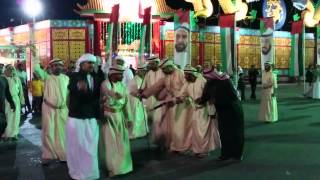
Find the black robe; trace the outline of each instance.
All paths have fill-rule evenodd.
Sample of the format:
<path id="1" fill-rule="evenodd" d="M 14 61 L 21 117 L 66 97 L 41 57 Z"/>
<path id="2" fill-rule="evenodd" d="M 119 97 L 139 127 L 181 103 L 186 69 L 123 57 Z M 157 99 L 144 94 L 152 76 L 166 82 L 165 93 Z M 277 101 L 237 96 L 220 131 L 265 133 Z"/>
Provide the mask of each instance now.
<path id="1" fill-rule="evenodd" d="M 224 80 L 208 80 L 203 91 L 203 94 L 200 101 L 200 104 L 205 104 L 206 102 L 210 102 L 214 104 L 217 112 L 218 120 L 218 127 L 220 135 L 222 148 L 221 149 L 221 157 L 228 159 L 229 158 L 241 159 L 242 158 L 244 142 L 244 116 L 242 106 L 240 100 L 238 99 L 236 91 L 233 86 L 231 81 L 228 79 Z"/>

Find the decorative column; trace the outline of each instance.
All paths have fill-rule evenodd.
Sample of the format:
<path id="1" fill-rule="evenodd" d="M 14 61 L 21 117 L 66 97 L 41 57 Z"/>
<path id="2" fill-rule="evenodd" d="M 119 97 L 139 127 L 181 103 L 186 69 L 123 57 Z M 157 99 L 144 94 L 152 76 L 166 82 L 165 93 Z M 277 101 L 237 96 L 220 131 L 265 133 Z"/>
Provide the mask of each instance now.
<path id="1" fill-rule="evenodd" d="M 101 38 L 102 40 L 101 35 L 101 27 L 102 29 L 101 25 L 102 25 L 100 21 L 94 21 L 94 47 L 93 45 L 94 49 L 94 55 L 96 56 L 100 56 L 101 58 Z"/>

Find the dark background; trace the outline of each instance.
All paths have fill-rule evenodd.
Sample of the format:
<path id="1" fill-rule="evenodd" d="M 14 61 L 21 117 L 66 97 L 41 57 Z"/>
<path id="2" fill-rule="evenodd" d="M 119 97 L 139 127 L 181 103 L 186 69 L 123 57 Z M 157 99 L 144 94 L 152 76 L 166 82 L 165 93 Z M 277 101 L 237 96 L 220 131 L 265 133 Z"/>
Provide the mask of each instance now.
<path id="1" fill-rule="evenodd" d="M 78 19 L 81 17 L 72 10 L 76 7 L 76 3 L 84 4 L 87 0 L 42 0 L 44 7 L 44 11 L 41 15 L 37 17 L 37 20 L 52 19 Z M 16 26 L 14 25 L 24 24 L 31 21 L 31 18 L 26 16 L 23 12 L 20 6 L 22 0 L 1 0 L 0 13 L 0 27 L 3 28 L 10 26 Z M 253 23 L 248 20 L 243 20 L 238 22 L 237 25 L 239 27 L 244 27 L 248 28 L 259 29 L 259 18 L 262 17 L 261 8 L 262 0 L 259 2 L 248 3 L 249 8 L 249 12 L 253 9 L 258 10 L 257 18 Z M 218 25 L 218 14 L 223 12 L 218 5 L 218 0 L 212 0 L 214 7 L 214 12 L 212 16 L 206 19 L 200 19 L 199 22 L 201 24 L 214 25 Z M 281 30 L 290 31 L 291 27 L 290 23 L 293 19 L 293 15 L 301 12 L 296 9 L 292 7 L 292 3 L 291 0 L 285 0 L 286 5 L 287 9 L 287 16 L 285 24 Z M 192 9 L 192 4 L 188 3 L 183 0 L 166 0 L 167 4 L 171 7 L 175 9 Z M 314 28 L 307 28 L 307 31 L 310 32 L 314 31 Z M 319 0 L 314 0 L 315 4 Z"/>

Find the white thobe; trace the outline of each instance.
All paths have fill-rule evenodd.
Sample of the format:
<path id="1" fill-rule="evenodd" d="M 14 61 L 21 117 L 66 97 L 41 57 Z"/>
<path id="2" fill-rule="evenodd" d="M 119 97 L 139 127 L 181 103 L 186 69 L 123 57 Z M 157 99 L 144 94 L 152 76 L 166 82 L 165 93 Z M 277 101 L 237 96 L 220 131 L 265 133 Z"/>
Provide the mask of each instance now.
<path id="1" fill-rule="evenodd" d="M 65 142 L 65 131 L 66 123 L 68 115 L 67 101 L 68 91 L 69 77 L 63 74 L 57 75 L 50 75 L 45 71 L 40 68 L 39 64 L 35 64 L 35 73 L 39 75 L 43 81 L 45 79 L 44 100 L 42 106 L 42 159 L 58 159 L 61 161 L 66 161 Z"/>
<path id="2" fill-rule="evenodd" d="M 278 120 L 277 100 L 276 96 L 272 96 L 274 92 L 277 87 L 277 83 L 276 74 L 275 74 L 271 71 L 268 72 L 264 71 L 262 75 L 262 82 L 261 99 L 259 116 L 259 120 L 261 121 L 270 122 L 274 122 Z"/>
<path id="3" fill-rule="evenodd" d="M 147 116 L 146 110 L 143 103 L 141 99 L 137 98 L 138 92 L 143 82 L 142 83 L 143 79 L 140 76 L 136 75 L 129 85 L 130 96 L 129 101 L 131 106 L 133 121 L 133 125 L 129 130 L 129 135 L 131 139 L 142 137 L 146 135 L 148 131 Z"/>
<path id="4" fill-rule="evenodd" d="M 108 80 L 105 80 L 101 86 L 101 95 L 105 98 L 104 107 L 104 118 L 102 119 L 101 134 L 100 154 L 102 159 L 106 164 L 110 176 L 125 174 L 132 171 L 132 161 L 128 131 L 126 125 L 127 121 L 132 119 L 129 100 L 128 97 L 129 95 L 126 87 L 122 82 L 112 83 Z M 117 99 L 111 96 L 109 92 L 105 93 L 107 91 L 111 91 L 115 93 L 119 93 L 122 97 L 121 99 Z"/>
<path id="5" fill-rule="evenodd" d="M 8 82 L 10 92 L 14 103 L 16 108 L 14 112 L 12 110 L 9 102 L 6 99 L 5 106 L 5 112 L 6 116 L 7 126 L 3 135 L 2 136 L 7 138 L 16 137 L 18 136 L 19 132 L 19 128 L 21 117 L 20 119 L 21 113 L 21 105 L 25 104 L 24 96 L 22 86 L 20 78 L 16 76 L 12 76 L 14 77 L 6 77 L 6 78 Z"/>

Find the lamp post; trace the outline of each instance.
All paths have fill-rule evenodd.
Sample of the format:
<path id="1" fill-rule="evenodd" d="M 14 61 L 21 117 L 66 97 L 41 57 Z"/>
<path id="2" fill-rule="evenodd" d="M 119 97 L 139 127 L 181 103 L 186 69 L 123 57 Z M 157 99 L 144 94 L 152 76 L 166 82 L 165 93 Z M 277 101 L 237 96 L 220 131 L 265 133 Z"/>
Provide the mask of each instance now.
<path id="1" fill-rule="evenodd" d="M 32 24 L 29 28 L 30 32 L 30 45 L 35 46 L 35 27 L 36 17 L 41 13 L 43 8 L 42 4 L 40 0 L 24 0 L 22 6 L 23 10 L 26 14 L 32 18 Z M 30 75 L 30 80 L 32 79 L 33 65 L 34 57 L 30 50 Z"/>

